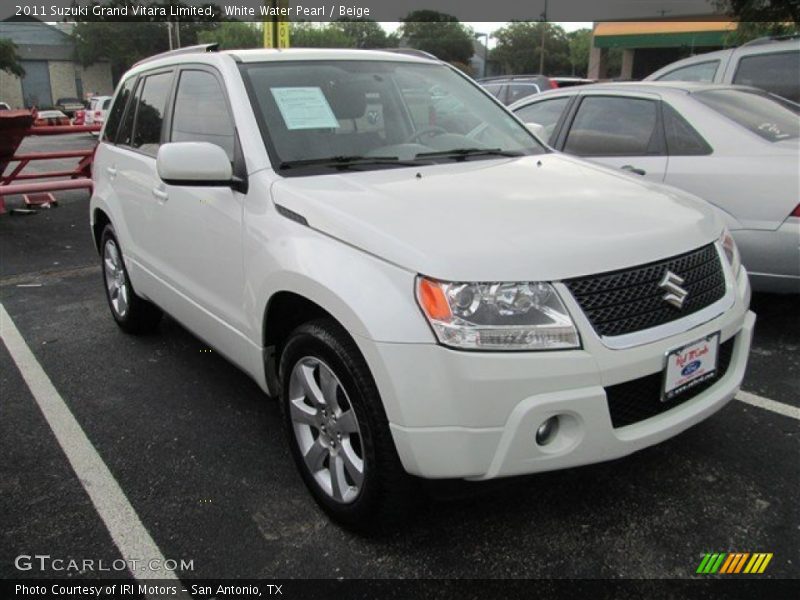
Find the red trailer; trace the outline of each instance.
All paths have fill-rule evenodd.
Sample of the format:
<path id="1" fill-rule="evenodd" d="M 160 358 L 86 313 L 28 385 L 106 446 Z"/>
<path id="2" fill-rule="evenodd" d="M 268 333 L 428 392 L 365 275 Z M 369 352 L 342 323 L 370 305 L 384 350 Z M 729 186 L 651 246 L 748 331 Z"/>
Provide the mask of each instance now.
<path id="1" fill-rule="evenodd" d="M 51 192 L 64 190 L 92 188 L 91 167 L 94 149 L 15 154 L 26 136 L 60 135 L 74 133 L 95 132 L 100 130 L 101 125 L 35 126 L 36 110 L 0 111 L 0 215 L 5 211 L 5 196 L 22 194 L 26 205 L 32 206 L 56 203 Z M 71 169 L 40 172 L 23 172 L 32 161 L 62 159 L 67 158 L 79 159 L 76 166 Z M 5 173 L 11 163 L 16 164 Z"/>

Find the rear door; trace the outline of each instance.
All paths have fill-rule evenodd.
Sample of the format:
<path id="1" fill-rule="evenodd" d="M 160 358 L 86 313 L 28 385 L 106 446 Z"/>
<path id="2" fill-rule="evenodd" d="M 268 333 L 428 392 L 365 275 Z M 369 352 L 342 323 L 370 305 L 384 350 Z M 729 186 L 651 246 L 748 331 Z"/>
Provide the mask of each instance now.
<path id="1" fill-rule="evenodd" d="M 561 149 L 565 152 L 657 182 L 663 182 L 667 170 L 668 160 L 664 138 L 659 98 L 652 95 L 628 95 L 600 93 L 581 95 L 577 108 L 564 134 L 559 136 Z"/>
<path id="2" fill-rule="evenodd" d="M 130 235 L 129 248 L 122 248 L 148 272 L 162 278 L 164 270 L 161 259 L 164 241 L 153 226 L 163 212 L 163 199 L 159 191 L 162 186 L 156 172 L 155 157 L 162 139 L 164 115 L 171 90 L 174 73 L 173 69 L 163 69 L 141 75 L 117 137 L 116 162 L 114 166 L 115 186 L 126 225 Z"/>

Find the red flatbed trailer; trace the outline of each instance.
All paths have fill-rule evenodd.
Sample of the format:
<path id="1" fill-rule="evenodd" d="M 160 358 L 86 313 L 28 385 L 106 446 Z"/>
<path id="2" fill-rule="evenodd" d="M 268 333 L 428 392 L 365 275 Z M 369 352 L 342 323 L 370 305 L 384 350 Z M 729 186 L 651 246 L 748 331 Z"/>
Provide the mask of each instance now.
<path id="1" fill-rule="evenodd" d="M 91 170 L 94 149 L 15 154 L 26 136 L 62 135 L 75 133 L 98 132 L 102 125 L 56 126 L 33 126 L 36 116 L 36 110 L 0 111 L 0 215 L 5 211 L 5 196 L 23 194 L 27 205 L 54 202 L 51 192 L 76 189 L 92 189 Z M 80 159 L 74 169 L 52 171 L 23 173 L 24 169 L 33 161 L 63 159 L 74 158 Z M 16 163 L 7 175 L 6 170 L 11 163 Z M 52 179 L 52 181 L 32 181 L 41 179 Z"/>

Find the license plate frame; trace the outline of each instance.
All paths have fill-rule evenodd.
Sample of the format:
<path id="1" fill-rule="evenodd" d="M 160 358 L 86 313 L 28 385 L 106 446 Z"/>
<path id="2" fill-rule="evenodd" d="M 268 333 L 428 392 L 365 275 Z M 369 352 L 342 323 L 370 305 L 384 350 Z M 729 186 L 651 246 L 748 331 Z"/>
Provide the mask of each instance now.
<path id="1" fill-rule="evenodd" d="M 694 387 L 715 378 L 718 371 L 720 340 L 720 332 L 713 333 L 677 348 L 665 352 L 662 384 L 661 389 L 661 402 L 668 402 L 680 396 Z M 683 371 L 696 362 L 700 364 L 684 376 Z M 696 356 L 692 356 L 691 351 L 700 352 L 705 345 L 707 350 Z"/>

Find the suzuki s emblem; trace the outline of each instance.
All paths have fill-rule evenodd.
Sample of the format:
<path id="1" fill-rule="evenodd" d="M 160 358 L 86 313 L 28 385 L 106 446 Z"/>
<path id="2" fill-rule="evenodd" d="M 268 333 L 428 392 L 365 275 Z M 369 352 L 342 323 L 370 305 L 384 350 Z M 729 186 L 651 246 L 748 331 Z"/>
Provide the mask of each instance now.
<path id="1" fill-rule="evenodd" d="M 665 273 L 658 286 L 662 288 L 667 292 L 663 297 L 663 300 L 676 308 L 681 309 L 688 295 L 688 291 L 681 287 L 684 282 L 683 278 L 668 270 Z"/>

